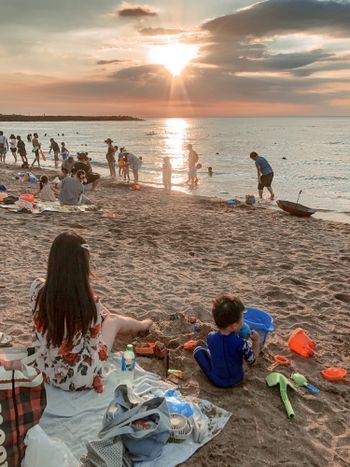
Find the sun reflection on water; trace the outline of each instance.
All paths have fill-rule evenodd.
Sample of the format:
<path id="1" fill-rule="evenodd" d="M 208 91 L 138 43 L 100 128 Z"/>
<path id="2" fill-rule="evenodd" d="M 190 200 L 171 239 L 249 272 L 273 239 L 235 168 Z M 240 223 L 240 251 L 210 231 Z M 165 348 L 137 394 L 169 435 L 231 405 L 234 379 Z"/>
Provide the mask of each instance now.
<path id="1" fill-rule="evenodd" d="M 173 169 L 173 170 L 182 169 L 185 167 L 185 150 L 184 146 L 187 141 L 187 130 L 189 126 L 187 120 L 180 118 L 168 118 L 165 123 L 165 131 L 166 135 L 165 142 L 165 154 L 170 157 Z"/>

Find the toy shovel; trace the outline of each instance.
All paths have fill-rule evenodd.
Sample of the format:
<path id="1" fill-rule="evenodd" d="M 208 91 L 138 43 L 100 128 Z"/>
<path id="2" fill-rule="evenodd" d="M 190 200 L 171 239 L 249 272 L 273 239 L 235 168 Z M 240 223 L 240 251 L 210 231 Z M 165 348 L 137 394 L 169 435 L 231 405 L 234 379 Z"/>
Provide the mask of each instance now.
<path id="1" fill-rule="evenodd" d="M 287 414 L 288 418 L 294 417 L 294 411 L 292 406 L 288 398 L 287 390 L 288 386 L 295 389 L 288 379 L 282 374 L 277 372 L 271 372 L 266 378 L 266 382 L 269 387 L 279 385 L 280 393 L 281 398 L 284 404 Z"/>
<path id="2" fill-rule="evenodd" d="M 316 394 L 317 393 L 320 391 L 319 389 L 308 383 L 308 382 L 305 376 L 301 374 L 297 373 L 293 373 L 291 376 L 291 379 L 299 386 L 303 386 L 307 388 L 312 392 Z"/>

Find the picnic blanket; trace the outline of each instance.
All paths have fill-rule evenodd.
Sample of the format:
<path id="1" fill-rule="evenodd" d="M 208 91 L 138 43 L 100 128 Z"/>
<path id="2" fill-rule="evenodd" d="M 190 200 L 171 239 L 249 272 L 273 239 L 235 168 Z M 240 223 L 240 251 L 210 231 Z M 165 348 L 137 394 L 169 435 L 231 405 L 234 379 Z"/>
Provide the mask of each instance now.
<path id="1" fill-rule="evenodd" d="M 98 208 L 94 205 L 61 205 L 58 200 L 53 202 L 48 202 L 36 201 L 35 206 L 32 210 L 32 214 L 41 214 L 47 212 L 59 212 L 63 213 L 82 212 L 93 212 L 97 211 L 101 212 L 102 210 Z M 14 212 L 21 212 L 21 207 L 15 204 L 7 205 L 1 205 L 0 203 L 0 207 L 9 211 Z"/>
<path id="2" fill-rule="evenodd" d="M 108 406 L 114 395 L 114 391 L 120 382 L 121 354 L 112 354 L 106 364 L 105 391 L 98 395 L 94 390 L 78 392 L 66 392 L 51 386 L 46 386 L 47 394 L 47 406 L 40 421 L 40 426 L 50 438 L 63 441 L 77 461 L 77 466 L 82 455 L 86 453 L 86 442 L 97 439 L 102 426 L 102 420 Z M 138 467 L 174 467 L 183 462 L 193 455 L 195 451 L 212 439 L 223 429 L 231 414 L 225 410 L 218 407 L 206 400 L 184 397 L 186 401 L 190 403 L 193 409 L 195 419 L 208 427 L 202 443 L 195 443 L 191 438 L 180 444 L 166 444 L 160 457 L 151 462 L 145 462 L 134 464 Z M 163 380 L 159 376 L 144 370 L 138 365 L 136 365 L 133 389 L 136 394 L 141 397 L 155 391 L 163 391 L 170 388 L 174 389 L 174 385 Z M 25 463 L 26 467 L 50 467 L 50 464 L 42 465 Z M 27 454 L 30 449 L 30 436 L 27 450 Z"/>

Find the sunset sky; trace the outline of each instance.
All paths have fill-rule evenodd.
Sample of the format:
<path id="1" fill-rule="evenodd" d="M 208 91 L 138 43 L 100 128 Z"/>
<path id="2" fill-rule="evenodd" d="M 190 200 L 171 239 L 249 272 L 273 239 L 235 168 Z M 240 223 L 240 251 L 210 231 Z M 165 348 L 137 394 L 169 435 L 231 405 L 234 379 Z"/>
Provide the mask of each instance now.
<path id="1" fill-rule="evenodd" d="M 0 32 L 1 86 L 0 113 L 53 114 L 160 116 L 164 117 L 266 115 L 350 115 L 350 0 L 268 0 L 256 3 L 245 0 L 151 0 L 143 3 L 109 0 L 0 0 Z"/>

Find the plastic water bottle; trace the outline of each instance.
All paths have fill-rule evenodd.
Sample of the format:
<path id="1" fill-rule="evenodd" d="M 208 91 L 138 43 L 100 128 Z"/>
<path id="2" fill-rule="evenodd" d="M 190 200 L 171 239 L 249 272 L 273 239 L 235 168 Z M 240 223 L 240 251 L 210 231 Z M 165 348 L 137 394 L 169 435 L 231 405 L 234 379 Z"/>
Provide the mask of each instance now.
<path id="1" fill-rule="evenodd" d="M 134 385 L 133 384 L 134 377 L 135 361 L 135 355 L 133 349 L 133 345 L 129 344 L 128 344 L 125 352 L 123 353 L 121 367 L 121 383 L 130 386 Z"/>

